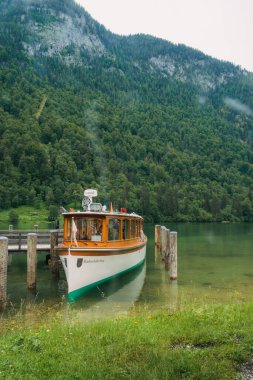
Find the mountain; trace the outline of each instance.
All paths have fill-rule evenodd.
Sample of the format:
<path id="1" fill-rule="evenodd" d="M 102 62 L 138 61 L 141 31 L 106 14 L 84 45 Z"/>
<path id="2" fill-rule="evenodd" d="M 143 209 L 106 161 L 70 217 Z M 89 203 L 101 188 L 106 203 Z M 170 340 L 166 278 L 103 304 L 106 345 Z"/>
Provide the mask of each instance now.
<path id="1" fill-rule="evenodd" d="M 112 200 L 118 207 L 123 206 L 141 213 L 149 220 L 216 221 L 252 221 L 253 213 L 253 123 L 253 74 L 229 63 L 220 61 L 183 45 L 178 45 L 147 35 L 119 36 L 108 31 L 72 0 L 0 0 L 0 79 L 1 83 L 0 102 L 0 208 L 15 207 L 22 204 L 46 205 L 79 204 L 83 187 L 98 187 L 101 202 L 106 203 Z"/>

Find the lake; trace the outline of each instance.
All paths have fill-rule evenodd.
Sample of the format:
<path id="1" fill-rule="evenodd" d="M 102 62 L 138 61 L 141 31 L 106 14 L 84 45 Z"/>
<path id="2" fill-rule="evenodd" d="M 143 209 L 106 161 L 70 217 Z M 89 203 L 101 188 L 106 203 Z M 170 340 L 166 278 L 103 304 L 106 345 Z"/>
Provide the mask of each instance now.
<path id="1" fill-rule="evenodd" d="M 154 224 L 145 224 L 145 232 L 148 236 L 147 259 L 145 265 L 135 271 L 113 280 L 95 289 L 88 295 L 71 305 L 72 310 L 78 310 L 81 319 L 109 317 L 145 310 L 152 310 L 161 308 L 178 309 L 187 305 L 204 305 L 210 303 L 227 303 L 253 300 L 253 224 L 187 224 L 165 223 L 166 227 L 178 232 L 178 280 L 173 282 L 169 281 L 169 275 L 155 250 L 154 241 Z M 65 274 L 61 272 L 60 280 L 53 279 L 45 263 L 45 254 L 38 254 L 37 293 L 32 296 L 26 289 L 26 255 L 13 255 L 9 256 L 8 275 L 8 303 L 18 305 L 27 300 L 52 306 L 63 300 L 63 304 L 68 305 L 65 298 L 66 290 Z"/>

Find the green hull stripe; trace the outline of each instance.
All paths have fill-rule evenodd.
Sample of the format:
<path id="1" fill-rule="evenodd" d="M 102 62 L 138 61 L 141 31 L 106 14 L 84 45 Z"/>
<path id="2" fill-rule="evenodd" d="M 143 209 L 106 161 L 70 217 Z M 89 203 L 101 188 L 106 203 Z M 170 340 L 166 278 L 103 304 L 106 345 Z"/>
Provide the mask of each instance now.
<path id="1" fill-rule="evenodd" d="M 92 289 L 98 285 L 102 283 L 110 280 L 114 278 L 122 275 L 126 273 L 131 271 L 140 266 L 144 263 L 145 259 L 145 257 L 142 261 L 135 265 L 129 268 L 128 269 L 113 275 L 98 281 L 73 291 L 69 293 L 68 294 L 68 302 L 71 303 L 86 294 Z"/>

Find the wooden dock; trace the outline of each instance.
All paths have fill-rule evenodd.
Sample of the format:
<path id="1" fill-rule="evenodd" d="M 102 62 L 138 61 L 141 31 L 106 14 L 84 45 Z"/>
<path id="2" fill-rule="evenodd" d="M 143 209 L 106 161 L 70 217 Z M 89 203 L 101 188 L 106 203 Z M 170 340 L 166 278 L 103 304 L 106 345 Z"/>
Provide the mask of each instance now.
<path id="1" fill-rule="evenodd" d="M 37 233 L 37 248 L 36 246 L 38 252 L 43 252 L 50 251 L 51 247 L 50 242 L 50 236 L 53 230 L 10 230 L 12 231 L 6 230 L 0 230 L 0 236 L 7 237 L 8 239 L 8 253 L 22 253 L 27 252 L 27 237 L 29 233 Z M 59 242 L 61 241 L 63 234 L 63 230 L 59 229 L 58 231 L 57 229 Z"/>
<path id="2" fill-rule="evenodd" d="M 63 231 L 59 229 L 55 230 L 44 230 L 38 231 L 37 228 L 33 230 L 18 230 L 20 231 L 10 229 L 0 231 L 0 311 L 6 307 L 7 297 L 7 279 L 8 255 L 10 254 L 25 253 L 27 258 L 27 289 L 34 291 L 36 290 L 37 252 L 41 252 L 50 251 L 50 254 L 47 254 L 49 267 L 53 276 L 59 276 L 59 257 L 55 253 L 54 249 L 55 245 L 62 241 Z"/>

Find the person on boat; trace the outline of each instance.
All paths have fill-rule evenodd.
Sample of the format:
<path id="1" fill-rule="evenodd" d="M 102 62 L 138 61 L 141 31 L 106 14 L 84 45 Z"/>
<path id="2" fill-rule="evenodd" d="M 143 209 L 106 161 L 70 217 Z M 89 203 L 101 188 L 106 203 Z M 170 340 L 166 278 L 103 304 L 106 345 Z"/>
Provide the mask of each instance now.
<path id="1" fill-rule="evenodd" d="M 77 227 L 75 223 L 74 218 L 72 218 L 72 228 L 71 241 L 73 241 L 76 247 L 78 247 L 77 238 L 76 240 L 76 236 L 78 229 L 77 231 Z"/>
<path id="2" fill-rule="evenodd" d="M 116 219 L 110 219 L 109 223 L 108 232 L 108 236 L 109 240 L 118 240 L 119 238 L 119 220 L 115 218 Z"/>
<path id="3" fill-rule="evenodd" d="M 119 221 L 118 219 L 114 219 L 113 224 L 113 240 L 118 240 L 119 238 Z"/>

